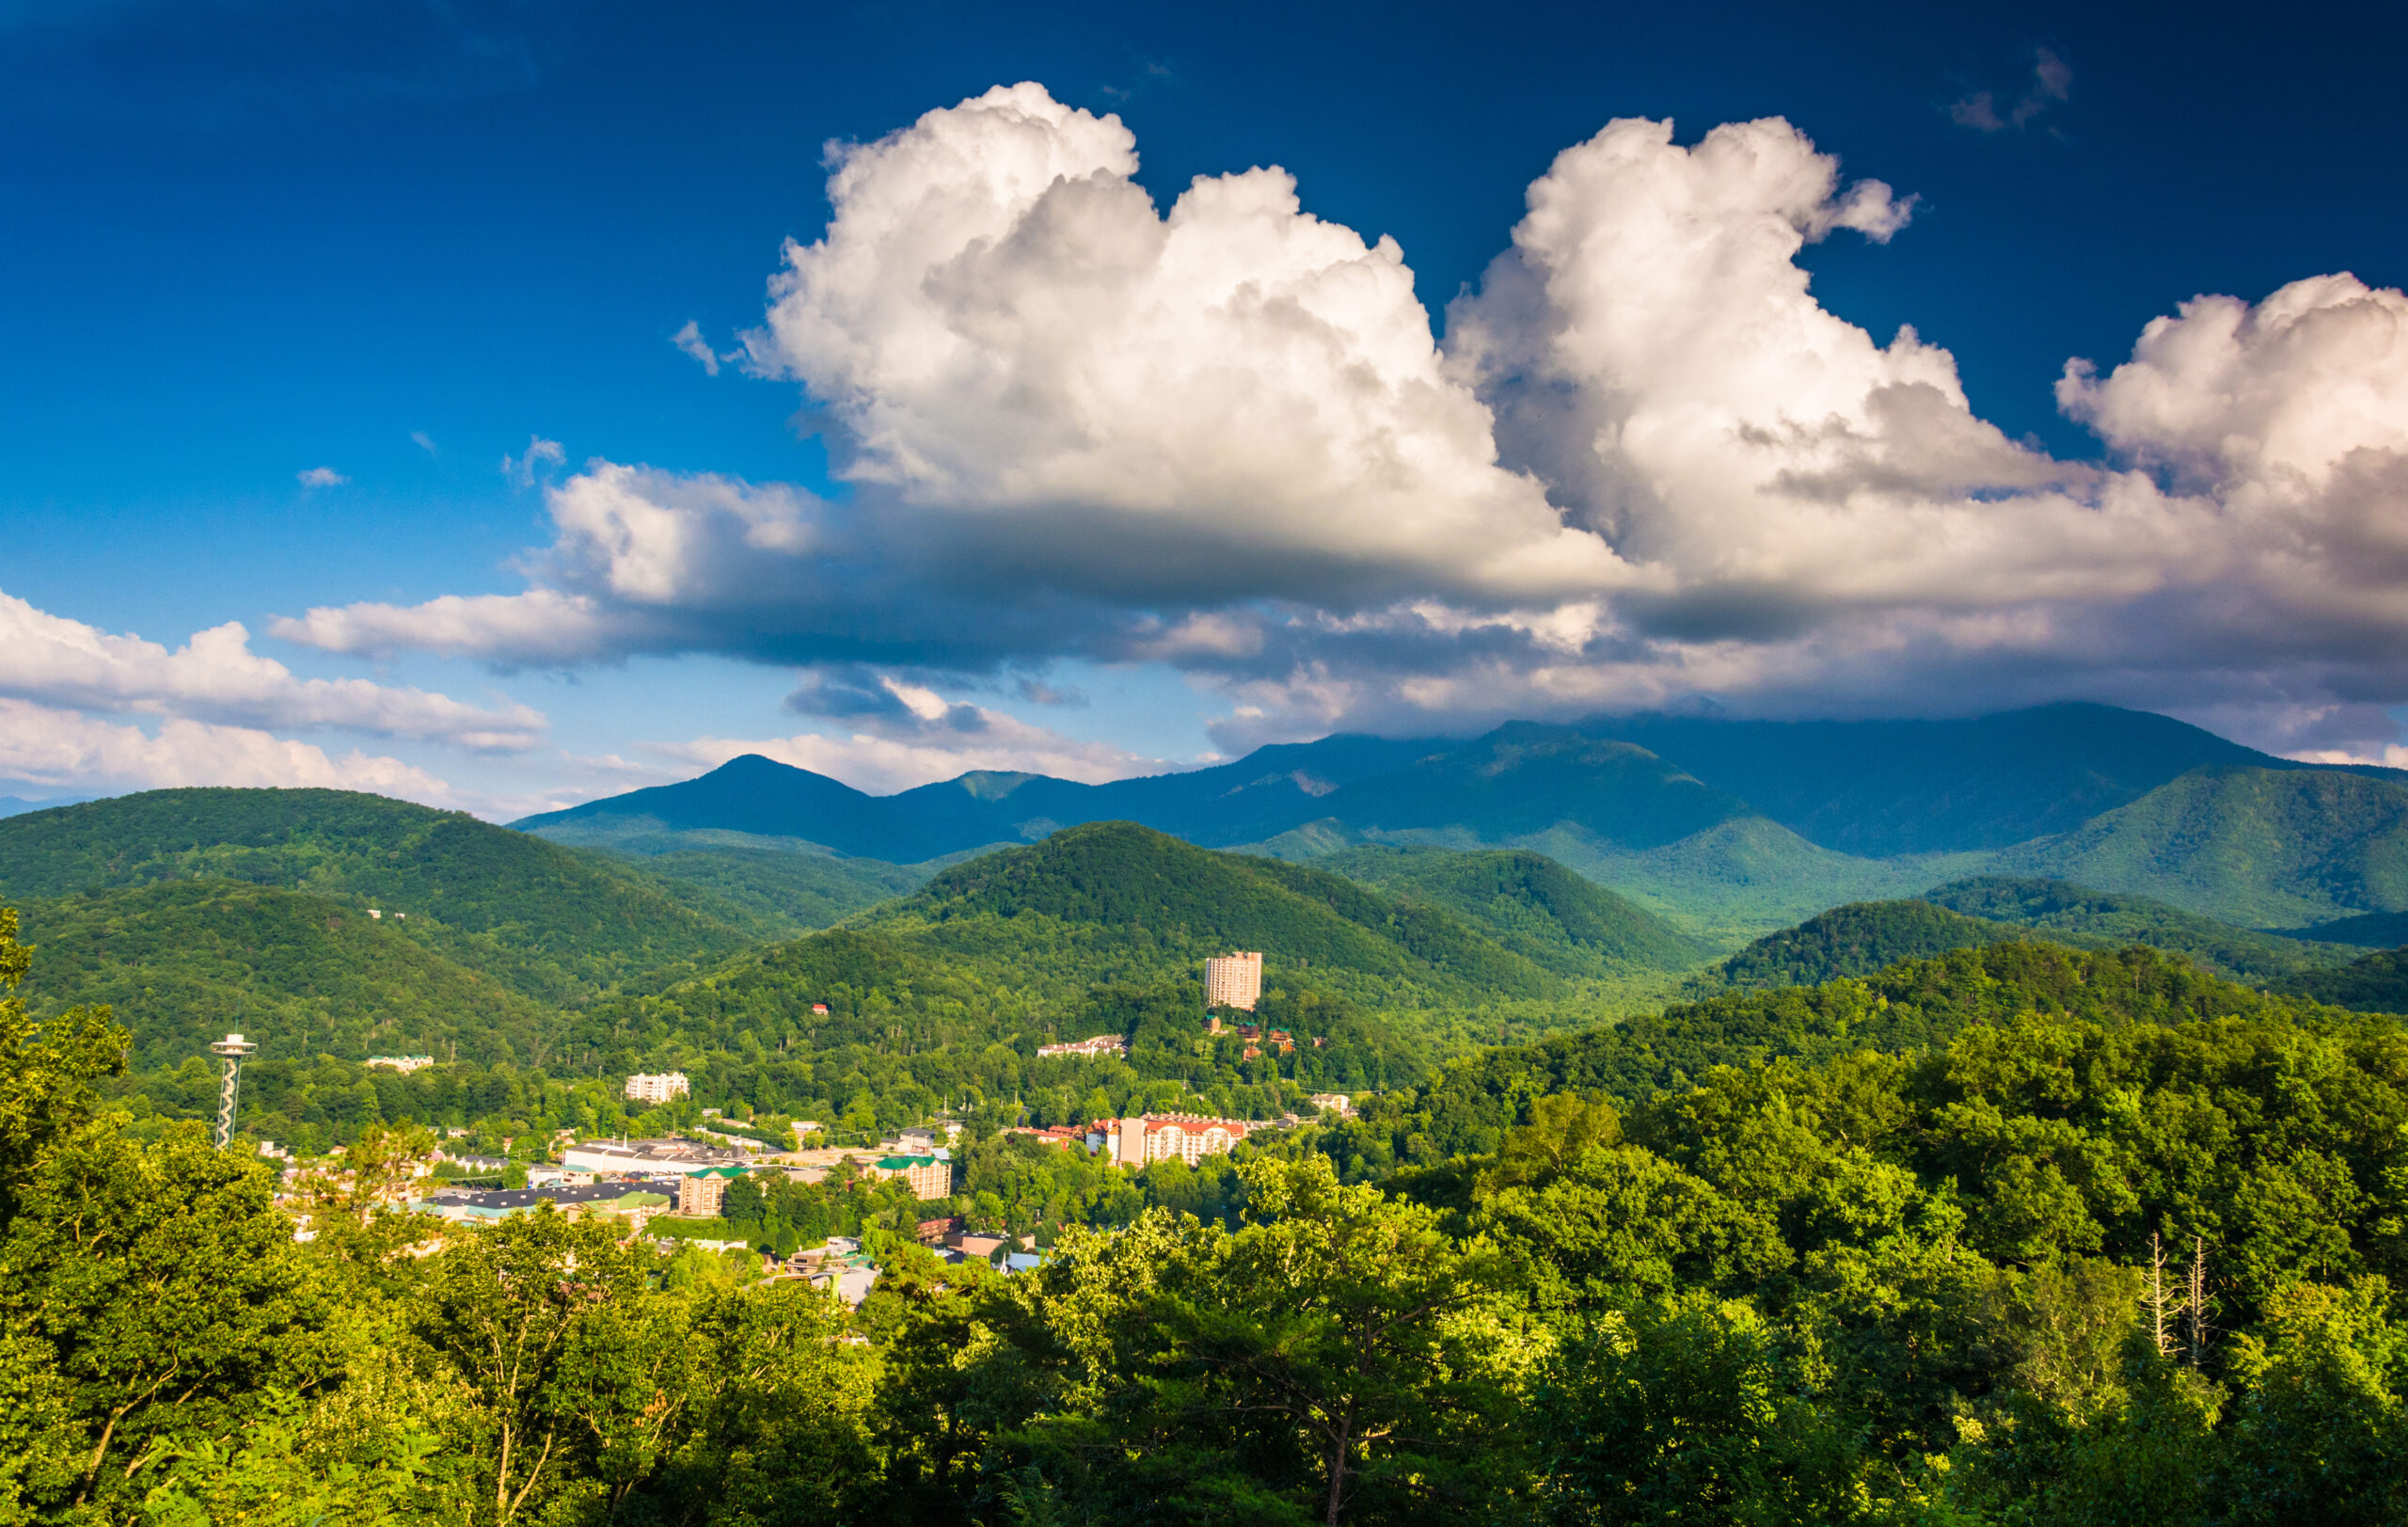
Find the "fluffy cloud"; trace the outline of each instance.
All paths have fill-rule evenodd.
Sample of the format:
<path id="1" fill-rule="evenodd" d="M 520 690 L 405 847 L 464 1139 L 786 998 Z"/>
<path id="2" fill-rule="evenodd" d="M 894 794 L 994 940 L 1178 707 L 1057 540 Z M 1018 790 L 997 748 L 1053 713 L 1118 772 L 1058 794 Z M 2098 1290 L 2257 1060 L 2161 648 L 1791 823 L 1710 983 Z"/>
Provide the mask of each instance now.
<path id="1" fill-rule="evenodd" d="M 1909 228 L 1913 202 L 1860 180 L 1781 119 L 1726 125 L 1684 147 L 1668 121 L 1620 120 L 1558 156 L 1481 288 L 1453 305 L 1442 351 L 1397 247 L 1312 217 L 1281 170 L 1199 178 L 1164 213 L 1136 186 L 1130 132 L 1022 86 L 998 89 L 834 156 L 825 236 L 789 247 L 747 369 L 797 378 L 823 411 L 849 498 L 597 461 L 547 491 L 554 533 L 521 596 L 311 611 L 276 634 L 350 653 L 418 646 L 512 662 L 574 662 L 641 651 L 715 650 L 795 665 L 869 664 L 806 683 L 797 708 L 862 728 L 862 750 L 973 746 L 900 699 L 939 674 L 1036 667 L 1051 657 L 1172 663 L 1219 687 L 1231 707 L 1225 746 L 1348 724 L 1407 728 L 1700 699 L 1754 711 L 1941 710 L 2080 694 L 2215 717 L 2239 733 L 2306 749 L 2393 736 L 2384 706 L 2408 699 L 2408 301 L 2338 275 L 2293 283 L 2259 304 L 2201 296 L 2150 326 L 2122 366 L 2069 365 L 2057 399 L 2101 439 L 2098 460 L 2064 461 L 2011 438 L 1970 409 L 1952 355 L 1903 328 L 1884 344 L 1814 300 L 1800 250 L 1835 234 L 1887 241 Z M 2034 100 L 2062 99 L 2067 76 L 2042 59 Z"/>
<path id="2" fill-rule="evenodd" d="M 1070 109 L 1028 85 L 998 89 L 839 156 L 829 191 L 835 215 L 817 244 L 789 246 L 755 359 L 799 376 L 843 426 L 851 480 L 889 490 L 903 503 L 945 509 L 994 570 L 1129 603 L 1287 596 L 1326 603 L 1434 590 L 1477 601 L 1544 596 L 1624 582 L 1629 572 L 1600 537 L 1565 527 L 1534 479 L 1497 469 L 1487 409 L 1445 370 L 1400 249 L 1303 213 L 1293 179 L 1277 168 L 1196 179 L 1164 215 L 1135 183 L 1134 139 L 1118 119 Z"/>
<path id="3" fill-rule="evenodd" d="M 22 599 L 0 593 L 0 695 L 75 709 L 140 712 L 221 724 L 292 729 L 338 728 L 381 736 L 446 742 L 481 751 L 522 751 L 538 744 L 545 721 L 539 713 L 518 704 L 499 709 L 480 708 L 425 691 L 383 686 L 364 679 L 299 679 L 281 664 L 250 651 L 246 627 L 234 622 L 197 633 L 176 650 L 131 634 L 119 635 L 43 612 Z"/>
<path id="4" fill-rule="evenodd" d="M 0 778 L 40 787 L 70 787 L 87 791 L 197 786 L 318 787 L 373 792 L 453 809 L 465 803 L 447 783 L 398 759 L 354 751 L 337 759 L 312 744 L 276 737 L 263 730 L 171 718 L 158 725 L 156 733 L 0 696 Z"/>
<path id="5" fill-rule="evenodd" d="M 306 469 L 296 474 L 297 480 L 305 489 L 341 485 L 350 482 L 347 477 L 330 468 L 322 466 Z"/>

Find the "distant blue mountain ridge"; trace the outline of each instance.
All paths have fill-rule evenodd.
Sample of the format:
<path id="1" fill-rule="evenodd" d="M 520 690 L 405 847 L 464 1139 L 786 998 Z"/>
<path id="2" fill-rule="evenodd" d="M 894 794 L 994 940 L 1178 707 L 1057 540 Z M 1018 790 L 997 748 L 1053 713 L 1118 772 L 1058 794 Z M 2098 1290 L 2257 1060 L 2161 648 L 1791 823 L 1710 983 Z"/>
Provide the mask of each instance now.
<path id="1" fill-rule="evenodd" d="M 2253 926 L 2307 925 L 2343 915 L 2408 910 L 2408 773 L 2381 768 L 2305 764 L 2262 753 L 2169 717 L 2095 704 L 2066 703 L 1965 720 L 1767 722 L 1651 714 L 1557 724 L 1513 722 L 1474 739 L 1341 736 L 1261 748 L 1230 764 L 1099 785 L 988 771 L 881 797 L 753 755 L 695 779 L 619 795 L 513 824 L 561 841 L 626 849 L 730 834 L 894 863 L 927 863 L 1095 820 L 1133 820 L 1201 845 L 1307 859 L 1368 841 L 1538 848 L 1605 884 L 1707 920 L 1746 923 L 1805 915 L 1846 899 L 1908 894 L 2012 856 L 2016 874 L 2052 874 L 2052 853 L 2078 854 L 2084 884 L 2147 895 Z M 2268 837 L 2283 840 L 2281 884 L 2251 879 Z"/>

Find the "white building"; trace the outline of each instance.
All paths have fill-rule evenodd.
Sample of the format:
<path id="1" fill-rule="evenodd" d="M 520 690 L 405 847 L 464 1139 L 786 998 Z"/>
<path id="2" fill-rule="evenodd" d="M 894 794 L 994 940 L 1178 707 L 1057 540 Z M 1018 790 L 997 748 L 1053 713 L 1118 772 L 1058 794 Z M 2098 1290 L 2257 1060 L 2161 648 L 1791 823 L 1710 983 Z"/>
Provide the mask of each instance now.
<path id="1" fill-rule="evenodd" d="M 1128 1043 L 1120 1035 L 1105 1034 L 1076 1042 L 1041 1045 L 1036 1053 L 1040 1057 L 1074 1057 L 1084 1058 L 1096 1058 L 1105 1056 L 1125 1057 L 1128 1052 Z"/>
<path id="2" fill-rule="evenodd" d="M 561 1165 L 571 1170 L 608 1176 L 642 1175 L 658 1177 L 689 1175 L 717 1168 L 748 1166 L 751 1158 L 741 1153 L 710 1148 L 689 1140 L 668 1138 L 625 1141 L 591 1141 L 569 1146 L 561 1153 Z"/>
<path id="3" fill-rule="evenodd" d="M 1309 1095 L 1309 1101 L 1315 1108 L 1336 1111 L 1343 1117 L 1353 1117 L 1354 1110 L 1351 1099 L 1347 1094 L 1332 1093 L 1318 1093 Z"/>
<path id="4" fill-rule="evenodd" d="M 629 1076 L 625 1085 L 625 1096 L 630 1100 L 658 1105 L 676 1097 L 689 1095 L 689 1078 L 682 1073 L 641 1074 Z"/>
<path id="5" fill-rule="evenodd" d="M 1253 1011 L 1259 999 L 1261 987 L 1262 953 L 1241 951 L 1205 961 L 1206 1007 L 1226 1007 Z"/>
<path id="6" fill-rule="evenodd" d="M 405 1075 L 435 1064 L 432 1056 L 372 1056 L 363 1062 L 363 1066 L 373 1068 L 379 1067 L 392 1069 Z"/>

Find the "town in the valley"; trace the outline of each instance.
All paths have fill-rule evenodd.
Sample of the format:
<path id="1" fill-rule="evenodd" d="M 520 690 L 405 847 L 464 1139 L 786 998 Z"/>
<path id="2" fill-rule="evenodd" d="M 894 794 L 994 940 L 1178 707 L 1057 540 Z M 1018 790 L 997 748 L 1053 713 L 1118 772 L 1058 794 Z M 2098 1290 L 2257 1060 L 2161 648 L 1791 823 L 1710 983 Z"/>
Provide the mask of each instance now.
<path id="1" fill-rule="evenodd" d="M 748 1239 L 661 1234 L 664 1221 L 685 1229 L 719 1219 L 732 1184 L 778 1177 L 799 1184 L 864 1185 L 900 1181 L 922 1202 L 943 1204 L 956 1194 L 955 1155 L 963 1125 L 943 1116 L 867 1144 L 831 1144 L 819 1121 L 796 1121 L 787 1150 L 713 1127 L 721 1111 L 706 1107 L 699 1124 L 681 1134 L 651 1138 L 583 1137 L 565 1130 L 537 1165 L 439 1148 L 388 1193 L 395 1206 L 431 1216 L 448 1228 L 489 1224 L 547 1206 L 562 1214 L 619 1222 L 629 1240 L 648 1239 L 665 1252 L 685 1245 L 718 1254 L 747 1249 Z M 1006 1126 L 1004 1132 L 1064 1151 L 1079 1151 L 1132 1172 L 1172 1159 L 1189 1165 L 1228 1153 L 1249 1134 L 1295 1126 L 1304 1115 L 1250 1121 L 1183 1112 L 1152 1112 L 1070 1124 Z M 1204 962 L 1205 1033 L 1235 1033 L 1246 1058 L 1295 1051 L 1291 1032 L 1247 1022 L 1262 996 L 1262 952 L 1235 951 Z M 942 1213 L 918 1222 L 917 1242 L 949 1265 L 978 1261 L 1006 1274 L 1036 1268 L 1048 1253 L 1036 1235 L 974 1224 L 963 1213 Z M 879 1266 L 858 1236 L 834 1235 L 782 1257 L 762 1251 L 765 1276 L 804 1280 L 858 1306 L 879 1277 Z M 674 1071 L 627 1075 L 623 1093 L 631 1102 L 658 1106 L 690 1096 L 688 1075 Z M 1093 1059 L 1128 1055 L 1126 1036 L 1101 1034 L 1038 1047 L 1038 1056 Z M 434 1063 L 432 1056 L 370 1056 L 365 1065 L 407 1074 Z M 1336 1092 L 1309 1094 L 1313 1114 L 1353 1115 L 1354 1098 Z M 474 1186 L 479 1175 L 506 1173 L 523 1169 L 523 1185 Z M 283 1175 L 289 1191 L 317 1168 L 288 1163 Z"/>

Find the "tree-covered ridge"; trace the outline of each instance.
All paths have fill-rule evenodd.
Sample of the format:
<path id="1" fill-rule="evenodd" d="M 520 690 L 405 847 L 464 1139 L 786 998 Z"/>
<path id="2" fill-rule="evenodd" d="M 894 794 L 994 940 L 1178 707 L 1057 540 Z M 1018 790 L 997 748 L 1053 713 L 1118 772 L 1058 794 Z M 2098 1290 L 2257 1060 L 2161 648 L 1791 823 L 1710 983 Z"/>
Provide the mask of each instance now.
<path id="1" fill-rule="evenodd" d="M 2408 910 L 2408 783 L 2344 771 L 2208 766 L 2194 771 L 2067 833 L 2004 851 L 1993 867 L 2003 872 L 2065 879 L 2102 889 L 2147 895 L 2246 928 L 2297 928 L 2357 914 Z"/>
<path id="2" fill-rule="evenodd" d="M 1634 1103 L 1661 1090 L 1685 1089 L 1718 1066 L 1743 1066 L 1778 1058 L 1817 1062 L 1864 1049 L 1897 1052 L 1943 1046 L 1966 1026 L 2005 1023 L 2024 1013 L 2058 1014 L 2108 1026 L 2238 1016 L 2322 1023 L 2330 1011 L 2306 999 L 2271 994 L 2205 973 L 2188 960 L 2135 946 L 2103 952 L 2033 942 L 2007 942 L 1952 950 L 1931 959 L 1905 961 L 1865 978 L 1838 978 L 1818 986 L 1730 993 L 1665 1008 L 1661 1012 L 1529 1045 L 1492 1049 L 1452 1063 L 1425 1087 L 1383 1097 L 1347 1135 L 1351 1173 L 1379 1177 L 1399 1166 L 1434 1164 L 1453 1155 L 1491 1150 L 1535 1096 L 1574 1091 Z"/>
<path id="3" fill-rule="evenodd" d="M 2237 927 L 2145 897 L 2101 892 L 2067 881 L 1984 876 L 1957 881 L 1925 892 L 1922 899 L 1972 917 L 2014 924 L 2057 941 L 2101 947 L 2135 943 L 2187 955 L 2212 970 L 2245 980 L 2271 981 L 2346 962 L 2352 955 L 2347 946 Z"/>
<path id="4" fill-rule="evenodd" d="M 371 1053 L 459 1055 L 484 1063 L 512 1058 L 539 1064 L 562 1036 L 564 1015 L 422 944 L 391 919 L 370 920 L 353 901 L 217 879 L 197 879 L 30 900 L 22 907 L 24 938 L 40 950 L 41 962 L 22 993 L 40 1019 L 77 1007 L 107 1005 L 122 1015 L 135 1040 L 131 1061 L 136 1068 L 175 1067 L 230 1029 L 244 1029 L 264 1044 L 263 1055 L 290 1058 L 332 1053 L 357 1059 Z"/>
<path id="5" fill-rule="evenodd" d="M 1837 978 L 1870 975 L 1902 960 L 1926 958 L 1953 949 L 2023 938 L 2022 929 L 1961 915 L 1918 899 L 1847 904 L 1827 911 L 1796 927 L 1756 940 L 1715 967 L 1712 976 L 1732 987 L 1750 988 L 1816 985 Z"/>
<path id="6" fill-rule="evenodd" d="M 1684 969 L 1704 956 L 1699 942 L 1660 918 L 1542 854 L 1526 850 L 1458 851 L 1425 846 L 1365 845 L 1309 859 L 1312 867 L 1346 877 L 1399 898 L 1425 899 L 1454 914 L 1497 944 L 1559 975 L 1575 978 L 1608 976 L 1632 969 Z"/>
<path id="7" fill-rule="evenodd" d="M 1267 967 L 1295 968 L 1376 1006 L 1434 994 L 1457 1000 L 1493 994 L 1536 997 L 1560 989 L 1555 977 L 1433 905 L 1400 901 L 1327 873 L 1275 861 L 1207 851 L 1133 823 L 1097 823 L 1061 830 L 1038 844 L 987 855 L 941 872 L 914 896 L 867 917 L 859 926 L 927 949 L 967 960 L 1038 987 L 1075 991 L 1096 980 L 1145 980 L 1200 972 L 1200 960 L 1234 949 L 1263 950 Z"/>
<path id="8" fill-rule="evenodd" d="M 715 897 L 719 904 L 737 906 L 760 915 L 770 931 L 763 936 L 784 937 L 832 926 L 870 907 L 916 889 L 927 878 L 921 869 L 878 862 L 742 846 L 699 846 L 671 849 L 635 858 L 635 867 L 664 882 L 696 886 Z"/>
<path id="9" fill-rule="evenodd" d="M 607 857 L 579 852 L 468 818 L 367 794 L 320 789 L 193 788 L 147 792 L 0 819 L 0 892 L 18 899 L 204 876 L 298 890 L 406 915 L 409 937 L 531 997 L 558 1005 L 584 1001 L 633 975 L 687 961 L 717 961 L 754 941 L 740 928 L 750 915 L 695 910 L 717 899 L 698 888 L 674 890 Z"/>
<path id="10" fill-rule="evenodd" d="M 1734 987 L 1811 985 L 1838 977 L 1869 974 L 1900 960 L 1929 957 L 1948 949 L 2035 937 L 2081 948 L 2110 949 L 2135 944 L 2186 956 L 2214 973 L 2262 984 L 2284 984 L 2348 960 L 2348 948 L 2236 928 L 2144 898 L 2096 892 L 2071 883 L 1992 876 L 1956 881 L 1910 899 L 1849 904 L 1825 912 L 1797 927 L 1760 938 L 1718 966 L 1713 975 Z"/>
<path id="11" fill-rule="evenodd" d="M 2368 1012 L 2408 1014 L 2408 947 L 2368 954 L 2339 967 L 2310 970 L 2289 977 L 2279 989 L 2312 1000 Z"/>

